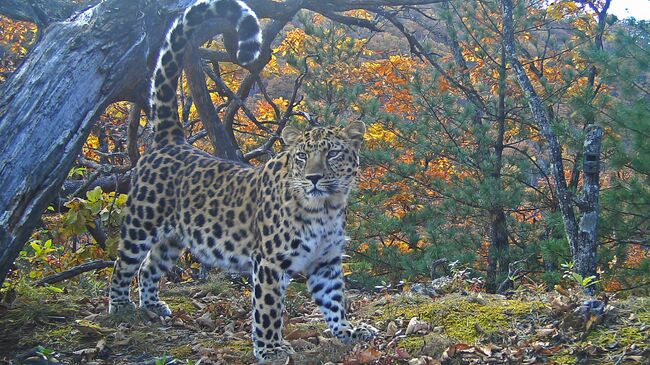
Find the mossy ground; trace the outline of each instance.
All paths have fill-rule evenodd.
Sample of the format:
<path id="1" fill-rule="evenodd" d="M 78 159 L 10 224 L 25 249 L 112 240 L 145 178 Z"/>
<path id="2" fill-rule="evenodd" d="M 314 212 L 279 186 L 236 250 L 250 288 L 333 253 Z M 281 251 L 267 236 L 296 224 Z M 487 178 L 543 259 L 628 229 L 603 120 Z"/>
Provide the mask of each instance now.
<path id="1" fill-rule="evenodd" d="M 414 296 L 398 298 L 395 302 L 388 305 L 384 314 L 384 320 L 401 317 L 407 320 L 414 317 L 430 323 L 431 327 L 441 327 L 443 335 L 458 342 L 473 344 L 481 339 L 500 334 L 527 316 L 534 315 L 535 311 L 543 307 L 541 303 L 535 301 L 505 300 L 498 296 L 480 295 L 469 295 L 451 294 L 433 302 L 429 297 Z"/>
<path id="2" fill-rule="evenodd" d="M 631 298 L 617 303 L 617 311 L 606 319 L 605 323 L 594 328 L 581 340 L 568 344 L 559 352 L 549 359 L 554 363 L 560 365 L 574 365 L 587 363 L 592 364 L 638 364 L 640 359 L 650 364 L 650 298 Z M 645 354 L 641 358 L 631 357 L 631 361 L 626 361 L 625 355 L 629 349 L 646 348 Z"/>
<path id="3" fill-rule="evenodd" d="M 106 315 L 106 297 L 92 297 L 81 289 L 73 290 L 73 284 L 65 293 L 54 293 L 46 290 L 28 291 L 19 295 L 14 308 L 0 315 L 0 364 L 7 363 L 17 355 L 40 345 L 55 351 L 64 363 L 83 363 L 75 351 L 93 348 L 102 340 L 106 350 L 93 356 L 96 364 L 139 364 L 164 356 L 185 361 L 207 358 L 216 363 L 231 364 L 248 364 L 254 362 L 250 337 L 250 299 L 247 287 L 211 280 L 203 284 L 190 283 L 169 285 L 161 290 L 161 296 L 175 312 L 175 316 L 165 322 L 151 318 L 141 311 L 134 311 L 115 316 Z M 562 340 L 564 333 L 556 338 L 542 338 L 535 332 L 536 328 L 548 327 L 561 320 L 552 311 L 547 299 L 511 299 L 483 293 L 451 294 L 435 299 L 413 294 L 372 294 L 355 292 L 350 297 L 353 321 L 363 321 L 380 329 L 380 337 L 368 345 L 382 353 L 382 364 L 401 364 L 407 362 L 404 356 L 428 356 L 439 358 L 446 349 L 458 343 L 480 346 L 491 344 L 503 348 L 532 348 L 535 342 L 547 343 L 554 350 L 539 357 L 546 363 L 567 364 L 603 364 L 630 349 L 650 346 L 650 301 L 640 298 L 612 303 L 617 310 L 606 320 L 577 341 Z M 293 345 L 298 349 L 294 364 L 322 364 L 329 361 L 342 362 L 366 347 L 343 345 L 326 334 L 326 326 L 306 291 L 304 285 L 292 284 L 287 295 L 287 322 L 285 334 L 294 333 Z M 418 333 L 404 335 L 409 320 L 415 316 L 428 324 L 428 328 Z M 214 325 L 209 328 L 199 325 L 196 319 L 206 313 Z M 393 321 L 401 332 L 394 336 L 386 336 L 386 327 Z M 591 348 L 605 349 L 608 353 L 590 351 Z"/>

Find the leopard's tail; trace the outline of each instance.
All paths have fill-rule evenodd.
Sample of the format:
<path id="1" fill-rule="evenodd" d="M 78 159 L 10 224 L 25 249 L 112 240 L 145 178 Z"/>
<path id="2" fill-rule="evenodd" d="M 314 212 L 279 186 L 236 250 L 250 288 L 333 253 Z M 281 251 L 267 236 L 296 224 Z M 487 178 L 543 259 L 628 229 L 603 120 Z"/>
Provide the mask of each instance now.
<path id="1" fill-rule="evenodd" d="M 204 21 L 214 19 L 223 19 L 235 25 L 238 39 L 236 58 L 238 63 L 246 65 L 255 61 L 260 55 L 262 37 L 258 19 L 252 10 L 244 2 L 237 0 L 201 0 L 186 9 L 183 15 L 178 18 L 168 32 L 160 53 L 152 81 L 151 96 L 151 114 L 154 125 L 154 147 L 162 147 L 171 143 L 185 143 L 185 138 L 178 114 L 178 105 L 176 91 L 181 70 L 185 47 L 193 32 Z"/>

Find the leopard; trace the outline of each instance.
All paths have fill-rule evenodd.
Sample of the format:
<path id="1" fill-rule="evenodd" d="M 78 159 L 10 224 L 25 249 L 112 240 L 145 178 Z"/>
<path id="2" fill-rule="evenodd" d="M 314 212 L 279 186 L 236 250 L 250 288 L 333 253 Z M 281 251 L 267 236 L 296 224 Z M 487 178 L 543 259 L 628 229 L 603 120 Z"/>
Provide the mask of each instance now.
<path id="1" fill-rule="evenodd" d="M 315 126 L 303 129 L 288 124 L 280 132 L 283 150 L 255 166 L 218 158 L 187 143 L 178 114 L 177 88 L 185 49 L 195 29 L 210 18 L 233 25 L 237 35 L 237 48 L 234 61 L 245 67 L 255 64 L 261 54 L 262 34 L 256 14 L 240 0 L 201 0 L 186 9 L 168 31 L 153 74 L 150 98 L 150 119 L 153 125 L 153 146 L 140 158 L 133 170 L 124 220 L 120 230 L 120 241 L 110 283 L 108 312 L 115 313 L 137 307 L 130 297 L 131 280 L 137 276 L 140 307 L 163 317 L 171 316 L 170 307 L 158 296 L 158 282 L 185 249 L 206 265 L 250 276 L 252 304 L 252 338 L 254 355 L 260 363 L 286 358 L 296 353 L 283 337 L 283 320 L 285 291 L 292 277 L 301 273 L 306 280 L 308 291 L 321 312 L 332 334 L 344 343 L 368 341 L 377 336 L 378 330 L 365 323 L 352 324 L 346 312 L 342 258 L 347 239 L 345 231 L 347 204 L 358 174 L 361 148 L 366 128 L 362 121 L 353 121 L 344 126 Z"/>

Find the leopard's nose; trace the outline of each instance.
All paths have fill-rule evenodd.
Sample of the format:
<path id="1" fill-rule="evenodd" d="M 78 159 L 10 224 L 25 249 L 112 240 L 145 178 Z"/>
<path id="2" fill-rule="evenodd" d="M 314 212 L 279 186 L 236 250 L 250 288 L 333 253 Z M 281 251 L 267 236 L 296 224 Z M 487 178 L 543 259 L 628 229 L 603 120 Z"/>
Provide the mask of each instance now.
<path id="1" fill-rule="evenodd" d="M 305 176 L 307 180 L 311 181 L 314 186 L 316 186 L 319 180 L 322 179 L 323 175 L 317 174 L 311 174 Z"/>

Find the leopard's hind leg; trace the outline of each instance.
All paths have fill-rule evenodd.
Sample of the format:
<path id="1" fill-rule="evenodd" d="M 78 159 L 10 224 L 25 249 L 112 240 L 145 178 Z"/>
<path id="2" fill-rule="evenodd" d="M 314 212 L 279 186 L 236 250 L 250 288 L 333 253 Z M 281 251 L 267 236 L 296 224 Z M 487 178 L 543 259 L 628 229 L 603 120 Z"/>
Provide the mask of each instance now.
<path id="1" fill-rule="evenodd" d="M 158 283 L 162 276 L 164 274 L 170 270 L 173 264 L 177 259 L 183 247 L 177 238 L 168 238 L 157 243 L 152 247 L 142 263 L 138 275 L 140 307 L 149 310 L 162 316 L 171 316 L 171 311 L 168 305 L 163 301 L 159 299 L 158 292 Z"/>
<path id="2" fill-rule="evenodd" d="M 129 299 L 130 286 L 132 279 L 150 248 L 153 238 L 142 231 L 131 226 L 130 223 L 134 218 L 129 214 L 127 214 L 121 233 L 121 240 L 119 245 L 118 256 L 115 262 L 111 281 L 109 299 L 109 313 L 116 313 L 128 308 L 135 308 L 134 303 Z"/>

